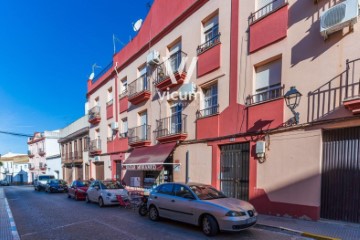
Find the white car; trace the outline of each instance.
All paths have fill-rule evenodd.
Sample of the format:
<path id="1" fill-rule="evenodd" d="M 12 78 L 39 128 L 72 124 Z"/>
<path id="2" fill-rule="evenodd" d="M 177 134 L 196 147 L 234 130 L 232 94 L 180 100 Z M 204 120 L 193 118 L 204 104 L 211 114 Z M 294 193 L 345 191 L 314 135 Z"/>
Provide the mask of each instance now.
<path id="1" fill-rule="evenodd" d="M 86 197 L 86 201 L 87 203 L 94 202 L 98 203 L 100 207 L 103 207 L 107 205 L 119 205 L 119 202 L 117 198 L 117 195 L 121 195 L 124 199 L 128 198 L 128 192 L 119 182 L 115 181 L 101 181 L 97 180 L 93 182 L 92 182 L 90 186 L 87 191 Z"/>

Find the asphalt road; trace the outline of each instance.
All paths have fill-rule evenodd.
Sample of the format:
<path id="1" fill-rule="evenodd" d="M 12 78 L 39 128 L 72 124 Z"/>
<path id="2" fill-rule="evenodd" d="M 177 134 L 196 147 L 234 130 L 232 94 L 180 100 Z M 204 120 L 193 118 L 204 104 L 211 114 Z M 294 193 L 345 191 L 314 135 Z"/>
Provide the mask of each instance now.
<path id="1" fill-rule="evenodd" d="M 124 209 L 118 206 L 112 207 L 101 208 L 96 204 L 88 204 L 83 201 L 76 201 L 72 199 L 68 199 L 66 194 L 56 193 L 51 194 L 43 192 L 37 192 L 31 187 L 11 187 L 5 187 L 5 193 L 12 211 L 19 234 L 22 240 L 79 240 L 83 240 L 135 239 L 207 239 L 198 227 L 163 219 L 158 222 L 152 222 L 146 217 L 142 217 L 135 211 L 128 209 Z M 236 239 L 251 240 L 256 239 L 277 240 L 304 239 L 302 238 L 256 228 L 252 228 L 238 233 L 222 233 L 210 239 Z"/>

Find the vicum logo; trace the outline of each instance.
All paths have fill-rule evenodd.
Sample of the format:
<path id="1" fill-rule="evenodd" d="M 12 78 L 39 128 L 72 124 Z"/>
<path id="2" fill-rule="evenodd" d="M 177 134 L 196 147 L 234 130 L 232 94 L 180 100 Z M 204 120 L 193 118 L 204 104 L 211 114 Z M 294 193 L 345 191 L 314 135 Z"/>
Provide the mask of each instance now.
<path id="1" fill-rule="evenodd" d="M 159 99 L 162 101 L 165 99 L 168 101 L 172 100 L 173 101 L 177 101 L 181 100 L 184 101 L 188 101 L 194 99 L 201 98 L 201 92 L 196 92 L 196 84 L 190 81 L 196 67 L 198 57 L 193 57 L 187 71 L 186 71 L 185 67 L 187 62 L 189 58 L 187 56 L 181 57 L 181 60 L 178 59 L 172 60 L 168 54 L 167 56 L 162 58 L 165 66 L 166 73 L 170 78 L 172 84 L 178 84 L 176 77 L 176 75 L 185 76 L 182 86 L 177 90 L 179 91 L 174 91 L 170 93 L 170 89 L 168 87 L 166 91 L 161 92 L 163 93 L 158 92 Z M 177 69 L 173 69 L 177 66 Z"/>

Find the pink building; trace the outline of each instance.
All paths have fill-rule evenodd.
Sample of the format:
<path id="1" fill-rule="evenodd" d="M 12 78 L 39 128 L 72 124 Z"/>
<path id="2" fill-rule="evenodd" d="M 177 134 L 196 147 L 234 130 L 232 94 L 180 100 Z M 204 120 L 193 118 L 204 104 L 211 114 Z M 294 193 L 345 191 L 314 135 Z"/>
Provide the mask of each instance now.
<path id="1" fill-rule="evenodd" d="M 358 114 L 360 110 L 359 53 L 358 41 L 360 33 L 357 21 L 358 1 L 348 0 L 343 2 L 333 1 L 258 0 L 254 1 L 238 0 L 198 0 L 174 1 L 156 0 L 136 37 L 119 52 L 113 56 L 113 61 L 105 71 L 88 81 L 89 123 L 91 177 L 122 179 L 129 185 L 146 187 L 165 181 L 191 181 L 208 183 L 219 188 L 228 195 L 251 201 L 261 213 L 291 216 L 310 219 L 320 218 L 359 222 L 360 213 L 353 210 L 359 209 L 360 120 Z M 291 105 L 283 99 L 291 90 L 302 94 L 301 100 Z M 173 97 L 185 91 L 194 93 L 194 97 L 179 100 Z"/>

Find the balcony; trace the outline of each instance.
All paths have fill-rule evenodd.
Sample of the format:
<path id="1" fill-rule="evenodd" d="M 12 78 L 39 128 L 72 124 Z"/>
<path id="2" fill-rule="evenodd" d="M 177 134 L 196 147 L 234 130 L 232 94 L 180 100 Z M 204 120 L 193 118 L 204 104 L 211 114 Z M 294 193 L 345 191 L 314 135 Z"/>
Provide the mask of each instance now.
<path id="1" fill-rule="evenodd" d="M 221 43 L 220 39 L 221 33 L 217 33 L 219 34 L 213 37 L 213 38 L 202 44 L 198 46 L 197 50 L 197 54 L 199 55 L 206 51 L 207 50 Z"/>
<path id="2" fill-rule="evenodd" d="M 169 88 L 179 85 L 183 83 L 186 77 L 186 65 L 181 63 L 185 63 L 185 59 L 183 58 L 186 58 L 187 54 L 181 51 L 178 51 L 170 56 L 169 58 L 159 65 L 157 66 L 155 74 L 156 74 L 154 83 L 157 88 L 163 91 Z M 174 76 L 174 79 L 170 79 L 172 78 L 169 76 Z"/>
<path id="3" fill-rule="evenodd" d="M 252 53 L 278 41 L 286 37 L 287 36 L 288 22 L 288 0 L 274 0 L 260 9 L 253 13 L 249 17 L 249 29 L 250 39 L 249 48 L 249 52 Z"/>
<path id="4" fill-rule="evenodd" d="M 157 140 L 162 143 L 177 141 L 182 141 L 186 139 L 187 137 L 186 123 L 187 121 L 187 115 L 183 114 L 179 114 L 177 115 L 173 115 L 173 116 L 157 120 L 157 127 L 156 132 L 155 130 Z"/>
<path id="5" fill-rule="evenodd" d="M 221 50 L 220 33 L 208 41 L 198 46 L 197 51 L 198 56 L 197 69 L 197 76 L 200 77 L 217 69 L 220 68 L 221 64 Z"/>
<path id="6" fill-rule="evenodd" d="M 39 169 L 43 171 L 45 171 L 47 167 L 47 164 L 43 163 L 39 163 Z"/>
<path id="7" fill-rule="evenodd" d="M 101 139 L 94 139 L 96 140 L 91 140 L 90 143 L 90 150 L 89 148 L 90 155 L 97 155 L 101 154 L 102 150 L 101 149 Z"/>
<path id="8" fill-rule="evenodd" d="M 99 123 L 101 120 L 100 110 L 100 106 L 96 106 L 92 108 L 91 108 L 88 113 L 88 122 L 94 125 Z"/>
<path id="9" fill-rule="evenodd" d="M 28 154 L 29 158 L 33 158 L 35 156 L 33 152 L 29 150 L 28 149 Z"/>
<path id="10" fill-rule="evenodd" d="M 29 170 L 35 170 L 35 165 L 31 163 L 29 163 L 28 166 Z"/>
<path id="11" fill-rule="evenodd" d="M 128 144 L 132 147 L 137 147 L 148 146 L 151 144 L 150 137 L 150 132 L 151 126 L 149 125 L 142 125 L 137 127 L 131 128 L 128 129 Z"/>
<path id="12" fill-rule="evenodd" d="M 198 110 L 196 113 L 196 117 L 197 119 L 211 116 L 219 114 L 219 105 L 215 105 L 215 106 L 208 107 L 201 110 Z"/>
<path id="13" fill-rule="evenodd" d="M 128 101 L 132 103 L 134 105 L 136 105 L 149 99 L 151 95 L 150 88 L 149 80 L 147 74 L 145 73 L 134 81 L 129 84 L 128 87 Z"/>
<path id="14" fill-rule="evenodd" d="M 246 105 L 249 106 L 261 103 L 266 102 L 280 98 L 282 98 L 284 93 L 284 86 L 276 85 L 265 88 L 259 90 L 262 92 L 253 95 L 249 95 L 246 99 Z"/>
<path id="15" fill-rule="evenodd" d="M 44 149 L 40 148 L 38 149 L 38 153 L 41 157 L 45 156 L 46 153 L 45 153 Z"/>

